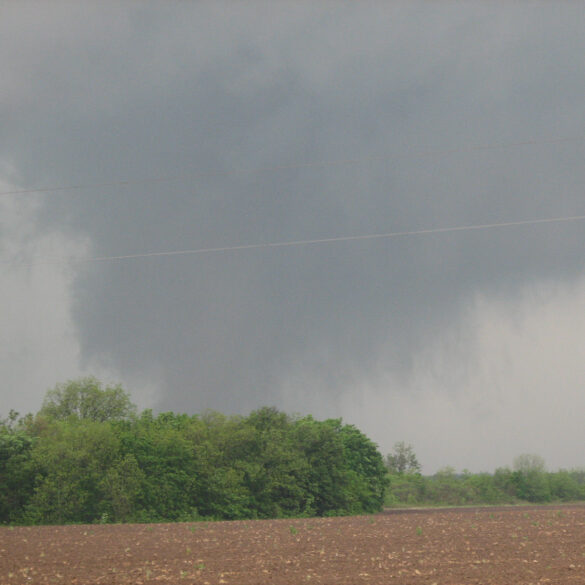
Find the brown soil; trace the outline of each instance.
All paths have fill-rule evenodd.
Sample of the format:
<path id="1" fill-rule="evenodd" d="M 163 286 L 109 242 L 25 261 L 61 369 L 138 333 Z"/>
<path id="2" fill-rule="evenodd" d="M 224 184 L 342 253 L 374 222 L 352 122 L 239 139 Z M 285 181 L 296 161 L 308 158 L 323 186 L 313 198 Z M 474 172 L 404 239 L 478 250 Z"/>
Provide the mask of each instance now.
<path id="1" fill-rule="evenodd" d="M 0 527 L 0 584 L 139 584 L 161 582 L 183 584 L 274 585 L 312 583 L 324 585 L 360 584 L 443 585 L 482 584 L 514 585 L 544 583 L 561 585 L 585 583 L 585 506 L 557 506 L 542 508 L 400 511 L 370 517 L 143 525 L 106 525 L 51 527 Z"/>

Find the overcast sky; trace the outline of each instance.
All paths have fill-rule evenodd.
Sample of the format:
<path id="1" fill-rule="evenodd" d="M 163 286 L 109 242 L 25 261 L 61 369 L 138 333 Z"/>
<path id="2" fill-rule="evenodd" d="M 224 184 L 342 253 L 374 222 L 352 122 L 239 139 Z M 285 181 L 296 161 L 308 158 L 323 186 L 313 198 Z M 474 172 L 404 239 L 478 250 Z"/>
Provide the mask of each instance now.
<path id="1" fill-rule="evenodd" d="M 265 405 L 320 418 L 339 417 L 365 431 L 386 454 L 398 440 L 412 443 L 427 474 L 445 466 L 491 471 L 525 452 L 542 455 L 550 468 L 583 467 L 585 391 L 585 220 L 515 223 L 585 215 L 585 86 L 583 8 L 580 3 L 409 2 L 206 2 L 4 2 L 0 4 L 0 361 L 2 376 L 0 413 L 37 411 L 48 387 L 90 373 L 107 382 L 122 382 L 140 408 L 195 413 L 210 409 L 244 414 Z M 432 233 L 98 261 L 94 258 L 423 231 Z M 506 223 L 517 225 L 451 231 L 432 230 Z"/>

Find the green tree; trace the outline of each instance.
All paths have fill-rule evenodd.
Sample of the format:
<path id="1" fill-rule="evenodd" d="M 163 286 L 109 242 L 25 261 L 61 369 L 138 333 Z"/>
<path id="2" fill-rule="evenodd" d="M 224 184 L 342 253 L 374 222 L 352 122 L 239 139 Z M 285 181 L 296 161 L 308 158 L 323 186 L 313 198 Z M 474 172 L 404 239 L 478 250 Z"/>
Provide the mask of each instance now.
<path id="1" fill-rule="evenodd" d="M 383 458 L 375 444 L 353 425 L 345 425 L 340 428 L 340 433 L 344 449 L 344 456 L 350 479 L 352 504 L 350 512 L 355 513 L 371 513 L 380 511 L 384 503 L 386 489 L 389 483 Z"/>
<path id="2" fill-rule="evenodd" d="M 248 453 L 254 453 L 253 458 L 245 458 L 244 469 L 244 480 L 252 499 L 253 505 L 259 517 L 277 517 L 301 515 L 304 511 L 306 493 L 303 486 L 310 471 L 308 463 L 302 452 L 292 439 L 294 423 L 289 416 L 272 407 L 265 407 L 251 413 L 243 422 L 244 426 L 253 433 L 248 442 Z"/>
<path id="3" fill-rule="evenodd" d="M 434 475 L 429 483 L 427 491 L 427 496 L 431 498 L 433 502 L 445 505 L 459 505 L 464 503 L 462 496 L 462 483 L 453 467 L 448 466 L 438 470 Z"/>
<path id="4" fill-rule="evenodd" d="M 525 473 L 544 473 L 546 469 L 545 459 L 540 456 L 535 454 L 522 454 L 514 458 L 514 466 L 513 464 L 514 471 Z"/>
<path id="5" fill-rule="evenodd" d="M 138 419 L 125 423 L 118 423 L 120 427 L 119 437 L 121 444 L 122 461 L 110 473 L 108 488 L 108 496 L 113 506 L 117 500 L 119 508 L 117 513 L 123 513 L 141 521 L 187 520 L 197 516 L 196 490 L 198 477 L 195 449 L 186 432 L 189 424 L 189 417 L 166 412 L 154 417 L 148 409 Z"/>
<path id="6" fill-rule="evenodd" d="M 135 520 L 138 516 L 143 484 L 145 480 L 145 474 L 140 468 L 133 454 L 129 453 L 110 467 L 106 473 L 102 483 L 103 487 L 103 496 L 104 502 L 102 515 L 107 514 L 108 519 L 114 522 L 125 522 Z"/>
<path id="7" fill-rule="evenodd" d="M 404 442 L 398 442 L 394 444 L 393 452 L 387 455 L 386 460 L 386 465 L 391 474 L 417 473 L 421 473 L 421 466 L 415 454 L 413 446 Z"/>
<path id="8" fill-rule="evenodd" d="M 100 422 L 67 420 L 69 421 L 54 421 L 41 436 L 36 439 L 31 456 L 31 464 L 35 473 L 35 490 L 25 509 L 25 517 L 29 522 L 47 524 L 77 522 L 93 522 L 100 518 L 104 510 L 104 480 L 113 462 L 119 459 L 119 442 L 110 424 Z"/>
<path id="9" fill-rule="evenodd" d="M 424 504 L 427 494 L 427 487 L 430 480 L 420 474 L 395 474 L 389 476 L 389 486 L 385 503 L 389 506 L 404 505 L 413 506 Z"/>
<path id="10" fill-rule="evenodd" d="M 23 508 L 31 496 L 34 485 L 34 474 L 30 465 L 33 439 L 27 432 L 17 412 L 11 410 L 8 419 L 0 421 L 0 523 L 17 521 L 22 514 Z"/>
<path id="11" fill-rule="evenodd" d="M 341 419 L 332 419 L 325 421 L 317 421 L 310 416 L 297 420 L 293 432 L 293 440 L 299 447 L 308 464 L 308 471 L 307 476 L 302 478 L 303 488 L 305 494 L 304 509 L 306 515 L 315 515 L 322 516 L 347 513 L 348 499 L 347 485 L 348 481 L 344 455 L 344 447 L 339 432 L 341 425 Z"/>
<path id="12" fill-rule="evenodd" d="M 560 470 L 557 472 L 549 475 L 549 483 L 551 494 L 551 498 L 554 500 L 569 501 L 576 501 L 584 499 L 585 495 L 585 486 L 579 483 L 578 479 L 575 473 L 567 470 Z"/>
<path id="13" fill-rule="evenodd" d="M 512 502 L 517 501 L 517 487 L 514 478 L 514 473 L 509 467 L 505 467 L 501 468 L 497 468 L 493 475 L 493 479 L 494 485 L 498 492 L 502 493 L 507 501 Z"/>
<path id="14" fill-rule="evenodd" d="M 543 502 L 550 501 L 551 497 L 550 487 L 545 469 L 545 463 L 543 458 L 537 455 L 529 454 L 524 454 L 515 458 L 514 463 L 513 481 L 516 487 L 516 494 L 519 499 L 531 502 Z"/>
<path id="15" fill-rule="evenodd" d="M 99 422 L 128 419 L 135 414 L 136 408 L 131 402 L 129 396 L 120 385 L 102 387 L 102 383 L 94 377 L 88 377 L 69 381 L 63 384 L 59 384 L 53 389 L 47 392 L 39 415 L 50 419 L 65 420 L 71 417 L 83 420 L 89 420 Z"/>
<path id="16" fill-rule="evenodd" d="M 470 474 L 464 475 L 464 480 L 468 487 L 468 499 L 467 503 L 496 504 L 510 502 L 510 497 L 504 491 L 500 491 L 496 483 L 495 476 L 488 473 L 479 473 L 477 474 Z"/>
<path id="17" fill-rule="evenodd" d="M 255 474 L 253 463 L 258 455 L 258 447 L 254 429 L 246 427 L 242 416 L 229 417 L 214 411 L 208 411 L 199 418 L 193 420 L 189 432 L 192 441 L 198 478 L 196 489 L 197 497 L 197 509 L 202 516 L 220 519 L 236 519 L 256 516 L 249 484 L 252 480 L 246 477 L 246 471 L 250 472 L 253 478 Z"/>

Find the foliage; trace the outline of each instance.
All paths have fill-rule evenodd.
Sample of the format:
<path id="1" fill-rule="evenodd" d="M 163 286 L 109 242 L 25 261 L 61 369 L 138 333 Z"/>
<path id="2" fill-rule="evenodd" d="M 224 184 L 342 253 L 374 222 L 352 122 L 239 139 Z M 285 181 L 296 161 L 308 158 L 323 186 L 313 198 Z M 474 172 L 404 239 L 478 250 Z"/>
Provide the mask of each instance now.
<path id="1" fill-rule="evenodd" d="M 399 441 L 384 461 L 376 445 L 355 426 L 342 423 L 342 419 L 316 420 L 311 416 L 293 417 L 267 406 L 245 416 L 227 416 L 213 411 L 191 416 L 166 412 L 155 415 L 149 409 L 138 414 L 128 395 L 120 386 L 106 387 L 92 377 L 61 384 L 48 392 L 39 413 L 22 417 L 12 410 L 6 419 L 0 419 L 0 523 L 45 523 L 159 521 L 293 517 L 372 513 L 384 506 L 457 505 L 585 500 L 585 470 L 547 472 L 543 459 L 533 454 L 516 457 L 513 469 L 499 468 L 492 474 L 459 472 L 445 466 L 432 476 L 423 476 L 413 446 Z"/>
<path id="2" fill-rule="evenodd" d="M 380 509 L 384 502 L 385 494 L 389 481 L 385 471 L 384 462 L 375 444 L 353 425 L 345 425 L 340 430 L 344 447 L 344 457 L 348 464 L 350 477 L 353 484 L 353 492 L 356 498 L 354 505 L 359 512 L 374 512 Z"/>
<path id="3" fill-rule="evenodd" d="M 135 407 L 131 402 L 129 396 L 120 385 L 103 387 L 101 382 L 92 376 L 76 380 L 71 380 L 48 391 L 39 414 L 48 418 L 59 420 L 64 420 L 71 417 L 86 420 L 101 422 L 125 419 L 131 417 L 135 411 Z"/>
<path id="4" fill-rule="evenodd" d="M 34 478 L 31 469 L 30 462 L 33 443 L 33 438 L 26 432 L 23 421 L 15 411 L 11 411 L 8 418 L 0 422 L 0 521 L 13 521 L 18 519 L 18 514 L 32 495 Z"/>
<path id="5" fill-rule="evenodd" d="M 386 460 L 386 466 L 391 474 L 417 473 L 421 473 L 421 466 L 417 458 L 412 445 L 401 442 L 397 442 L 394 446 L 393 453 L 387 455 Z"/>
<path id="6" fill-rule="evenodd" d="M 516 488 L 516 495 L 519 499 L 537 503 L 550 501 L 552 496 L 550 491 L 549 478 L 545 471 L 545 463 L 543 458 L 537 455 L 529 454 L 524 454 L 514 458 L 514 463 L 513 482 Z"/>
<path id="7" fill-rule="evenodd" d="M 526 474 L 533 473 L 544 473 L 546 468 L 545 461 L 541 456 L 534 454 L 522 454 L 514 458 L 514 471 Z"/>
<path id="8" fill-rule="evenodd" d="M 0 425 L 0 522 L 44 523 L 156 521 L 192 520 L 201 518 L 224 519 L 265 518 L 376 512 L 384 503 L 387 479 L 382 457 L 375 444 L 356 428 L 337 419 L 318 421 L 310 417 L 292 418 L 274 408 L 266 407 L 253 412 L 248 417 L 236 416 L 230 418 L 214 411 L 192 416 L 167 412 L 155 415 L 148 409 L 137 415 L 128 395 L 118 386 L 104 388 L 94 377 L 61 384 L 48 392 L 39 412 L 19 420 L 15 413 Z"/>
<path id="9" fill-rule="evenodd" d="M 35 475 L 35 484 L 34 493 L 24 508 L 24 517 L 28 522 L 40 523 L 92 522 L 103 513 L 104 487 L 104 479 L 119 451 L 119 443 L 110 424 L 91 421 L 54 421 L 45 433 L 36 439 L 31 456 L 31 462 Z"/>
<path id="10" fill-rule="evenodd" d="M 514 462 L 514 470 L 507 468 L 498 468 L 493 474 L 485 473 L 471 473 L 465 470 L 460 474 L 450 467 L 442 468 L 432 476 L 426 477 L 416 474 L 389 474 L 390 486 L 386 498 L 386 506 L 423 506 L 446 505 L 457 506 L 476 505 L 511 504 L 522 502 L 544 503 L 555 501 L 585 501 L 585 470 L 561 470 L 557 472 L 546 472 L 544 461 L 541 457 L 531 455 L 516 458 Z"/>

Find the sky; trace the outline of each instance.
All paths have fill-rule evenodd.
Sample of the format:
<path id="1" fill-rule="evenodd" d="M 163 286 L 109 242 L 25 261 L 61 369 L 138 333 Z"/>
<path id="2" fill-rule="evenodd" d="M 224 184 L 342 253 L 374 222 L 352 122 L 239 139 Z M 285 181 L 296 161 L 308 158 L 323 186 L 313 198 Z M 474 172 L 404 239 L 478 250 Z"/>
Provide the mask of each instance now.
<path id="1" fill-rule="evenodd" d="M 584 467 L 585 297 L 584 94 L 582 7 L 579 3 L 395 2 L 25 2 L 0 2 L 0 414 L 37 412 L 48 389 L 74 378 L 93 374 L 106 383 L 121 383 L 139 407 L 197 414 L 209 409 L 241 415 L 268 404 L 293 414 L 342 419 L 361 428 L 387 454 L 399 440 L 412 444 L 426 474 L 446 467 L 490 472 L 525 452 L 542 455 L 550 469 Z"/>

